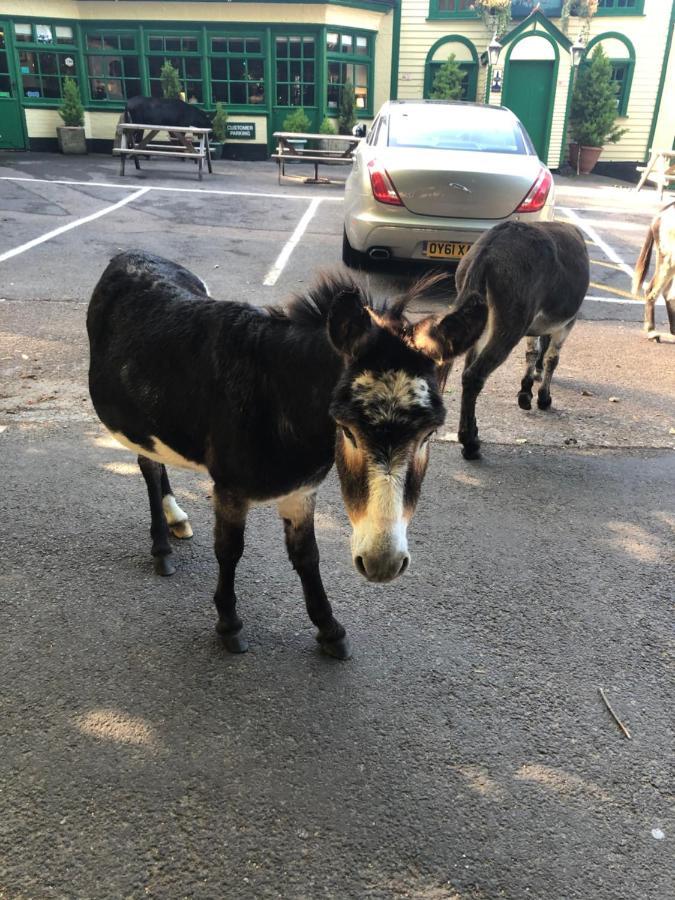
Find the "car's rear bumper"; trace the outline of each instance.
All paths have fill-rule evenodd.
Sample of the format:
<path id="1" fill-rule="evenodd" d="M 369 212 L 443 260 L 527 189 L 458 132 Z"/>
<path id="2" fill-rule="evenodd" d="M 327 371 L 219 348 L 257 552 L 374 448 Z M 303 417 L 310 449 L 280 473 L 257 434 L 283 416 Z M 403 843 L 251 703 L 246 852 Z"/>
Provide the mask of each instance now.
<path id="1" fill-rule="evenodd" d="M 503 219 L 472 220 L 460 219 L 427 219 L 396 209 L 384 215 L 374 213 L 371 208 L 363 211 L 355 210 L 346 216 L 345 227 L 349 243 L 354 250 L 366 253 L 375 248 L 386 248 L 391 256 L 406 259 L 426 259 L 424 248 L 426 242 L 449 242 L 472 244 L 486 231 L 503 221 L 510 219 L 529 222 L 553 220 L 554 205 L 551 201 L 538 213 L 514 214 Z"/>

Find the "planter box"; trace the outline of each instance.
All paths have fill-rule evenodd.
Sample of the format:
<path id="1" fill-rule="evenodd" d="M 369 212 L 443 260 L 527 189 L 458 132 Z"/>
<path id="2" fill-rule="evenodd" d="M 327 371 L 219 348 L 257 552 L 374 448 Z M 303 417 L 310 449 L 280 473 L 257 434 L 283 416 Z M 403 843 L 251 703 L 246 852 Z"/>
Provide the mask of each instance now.
<path id="1" fill-rule="evenodd" d="M 59 150 L 65 154 L 86 154 L 87 150 L 84 127 L 77 126 L 73 127 L 65 126 L 61 126 L 56 128 Z"/>
<path id="2" fill-rule="evenodd" d="M 209 144 L 211 156 L 214 160 L 219 160 L 223 158 L 223 153 L 224 145 L 222 142 L 214 141 L 210 141 Z"/>
<path id="3" fill-rule="evenodd" d="M 571 142 L 569 145 L 569 161 L 573 168 L 581 174 L 590 174 L 595 166 L 602 152 L 603 147 L 590 147 Z"/>

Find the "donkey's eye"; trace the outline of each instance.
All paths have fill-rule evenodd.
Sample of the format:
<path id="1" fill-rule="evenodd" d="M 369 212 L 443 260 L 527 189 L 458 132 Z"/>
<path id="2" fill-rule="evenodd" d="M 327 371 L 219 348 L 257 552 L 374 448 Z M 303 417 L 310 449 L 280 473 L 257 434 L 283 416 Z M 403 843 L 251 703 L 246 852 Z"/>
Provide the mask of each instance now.
<path id="1" fill-rule="evenodd" d="M 356 440 L 353 434 L 350 429 L 343 425 L 341 428 L 344 435 L 352 445 L 356 448 L 357 444 L 356 445 Z"/>

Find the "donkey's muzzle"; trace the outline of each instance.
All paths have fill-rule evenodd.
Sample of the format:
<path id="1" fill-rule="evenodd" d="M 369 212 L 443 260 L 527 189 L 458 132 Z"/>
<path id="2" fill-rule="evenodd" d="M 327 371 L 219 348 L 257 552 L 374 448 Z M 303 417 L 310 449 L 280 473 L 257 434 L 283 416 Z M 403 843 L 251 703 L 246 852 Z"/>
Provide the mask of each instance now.
<path id="1" fill-rule="evenodd" d="M 369 582 L 386 582 L 393 581 L 405 572 L 409 565 L 410 555 L 406 551 L 387 554 L 362 554 L 354 556 L 354 564 L 357 569 Z"/>

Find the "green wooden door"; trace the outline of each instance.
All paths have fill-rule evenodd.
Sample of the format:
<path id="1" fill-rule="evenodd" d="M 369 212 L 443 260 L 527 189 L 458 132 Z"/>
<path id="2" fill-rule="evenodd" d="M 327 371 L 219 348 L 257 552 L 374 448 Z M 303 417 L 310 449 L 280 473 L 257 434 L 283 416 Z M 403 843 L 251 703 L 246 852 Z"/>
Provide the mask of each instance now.
<path id="1" fill-rule="evenodd" d="M 287 115 L 295 109 L 302 108 L 310 120 L 309 132 L 317 132 L 319 127 L 318 66 L 318 43 L 314 35 L 302 34 L 275 35 L 274 42 L 274 100 L 271 132 L 283 130 L 283 122 Z"/>
<path id="2" fill-rule="evenodd" d="M 9 47 L 9 34 L 7 24 L 0 21 L 0 149 L 26 149 L 26 142 L 23 113 L 17 93 L 16 80 L 13 73 L 13 62 Z"/>
<path id="3" fill-rule="evenodd" d="M 516 114 L 526 129 L 540 158 L 545 162 L 549 142 L 553 96 L 554 61 L 550 60 L 514 60 L 508 61 L 502 103 Z"/>

